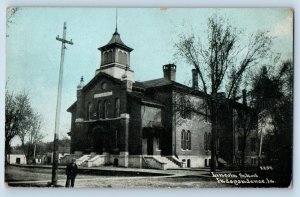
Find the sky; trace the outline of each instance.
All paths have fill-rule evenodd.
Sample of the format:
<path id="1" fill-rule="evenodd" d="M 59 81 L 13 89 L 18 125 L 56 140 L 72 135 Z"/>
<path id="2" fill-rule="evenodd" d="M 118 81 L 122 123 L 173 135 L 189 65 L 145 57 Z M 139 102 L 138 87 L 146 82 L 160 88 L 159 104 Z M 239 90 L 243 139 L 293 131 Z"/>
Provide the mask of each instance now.
<path id="1" fill-rule="evenodd" d="M 45 136 L 44 141 L 52 141 L 54 135 L 55 113 L 59 70 L 61 47 L 61 43 L 55 39 L 58 34 L 62 38 L 63 22 L 67 21 L 67 40 L 73 39 L 74 45 L 67 45 L 64 67 L 60 126 L 60 137 L 66 136 L 70 130 L 71 120 L 71 114 L 66 111 L 69 106 L 76 101 L 76 88 L 82 75 L 86 83 L 92 79 L 100 65 L 100 52 L 96 49 L 108 43 L 114 33 L 116 22 L 116 9 L 105 8 L 23 8 L 15 15 L 14 22 L 7 30 L 6 47 L 6 73 L 7 87 L 9 91 L 18 92 L 24 91 L 28 93 L 34 110 L 41 114 L 43 119 L 42 131 Z M 175 49 L 173 44 L 179 41 L 179 34 L 189 34 L 193 32 L 202 39 L 206 38 L 206 26 L 208 17 L 215 15 L 227 18 L 230 24 L 242 30 L 244 38 L 258 30 L 269 31 L 270 35 L 274 36 L 272 51 L 276 53 L 281 53 L 281 59 L 292 59 L 293 49 L 293 18 L 291 9 L 262 8 L 226 9 L 222 8 L 214 9 L 177 9 L 141 8 L 137 9 L 119 8 L 117 24 L 122 41 L 128 46 L 134 49 L 131 53 L 131 68 L 135 73 L 135 80 L 142 81 L 163 77 L 162 65 L 172 63 L 177 64 L 176 81 L 187 84 L 191 77 L 191 71 L 192 67 L 188 67 L 184 62 L 174 58 Z M 18 145 L 18 139 L 13 142 Z"/>

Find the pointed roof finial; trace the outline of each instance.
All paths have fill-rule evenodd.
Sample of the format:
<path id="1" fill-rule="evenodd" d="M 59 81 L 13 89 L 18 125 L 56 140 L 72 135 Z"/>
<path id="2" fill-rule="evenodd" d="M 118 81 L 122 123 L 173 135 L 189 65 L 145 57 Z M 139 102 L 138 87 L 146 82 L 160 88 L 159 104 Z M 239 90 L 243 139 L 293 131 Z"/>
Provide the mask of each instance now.
<path id="1" fill-rule="evenodd" d="M 116 25 L 115 32 L 117 32 L 117 28 L 118 16 L 118 8 L 116 8 Z"/>
<path id="2" fill-rule="evenodd" d="M 82 89 L 84 86 L 84 80 L 82 75 L 80 81 L 80 82 L 78 86 L 77 85 L 77 89 Z"/>

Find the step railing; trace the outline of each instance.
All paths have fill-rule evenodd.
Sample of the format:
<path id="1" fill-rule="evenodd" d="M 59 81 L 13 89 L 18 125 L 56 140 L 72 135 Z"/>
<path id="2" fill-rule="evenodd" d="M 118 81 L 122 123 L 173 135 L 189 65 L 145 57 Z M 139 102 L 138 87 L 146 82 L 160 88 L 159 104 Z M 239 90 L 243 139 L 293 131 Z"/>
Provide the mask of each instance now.
<path id="1" fill-rule="evenodd" d="M 88 160 L 91 156 L 89 155 L 83 155 L 83 156 L 77 159 L 76 160 L 76 164 L 79 165 L 83 164 L 84 162 Z"/>
<path id="2" fill-rule="evenodd" d="M 166 169 L 166 163 L 161 162 L 155 158 L 151 156 L 143 156 L 144 160 L 145 158 L 145 163 L 148 164 L 149 168 L 156 169 L 164 169 L 162 170 Z"/>
<path id="3" fill-rule="evenodd" d="M 150 169 L 151 168 L 150 165 L 149 165 L 144 157 L 142 157 L 142 168 L 149 168 Z"/>
<path id="4" fill-rule="evenodd" d="M 103 165 L 105 164 L 105 159 L 104 157 L 106 156 L 102 155 L 96 155 L 86 161 L 87 167 L 93 167 Z"/>
<path id="5" fill-rule="evenodd" d="M 170 161 L 177 165 L 178 167 L 182 168 L 182 166 L 183 166 L 181 161 L 180 161 L 174 156 L 167 156 L 166 158 Z"/>

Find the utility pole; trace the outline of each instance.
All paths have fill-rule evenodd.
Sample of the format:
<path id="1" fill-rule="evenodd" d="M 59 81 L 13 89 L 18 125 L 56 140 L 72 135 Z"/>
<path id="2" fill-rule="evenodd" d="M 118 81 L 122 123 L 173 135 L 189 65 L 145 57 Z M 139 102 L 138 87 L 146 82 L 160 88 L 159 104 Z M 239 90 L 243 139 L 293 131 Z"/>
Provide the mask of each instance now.
<path id="1" fill-rule="evenodd" d="M 61 96 L 62 92 L 63 72 L 63 66 L 64 62 L 65 48 L 66 50 L 65 44 L 68 44 L 73 45 L 72 38 L 70 41 L 66 40 L 66 32 L 67 28 L 66 26 L 66 22 L 64 22 L 63 31 L 63 36 L 61 39 L 57 34 L 56 40 L 60 41 L 62 43 L 61 48 L 61 57 L 59 75 L 58 89 L 57 98 L 56 112 L 55 125 L 54 139 L 53 148 L 53 153 L 52 172 L 52 177 L 51 186 L 56 186 L 57 184 L 57 178 L 58 160 L 58 148 L 59 128 L 60 115 L 61 105 Z"/>

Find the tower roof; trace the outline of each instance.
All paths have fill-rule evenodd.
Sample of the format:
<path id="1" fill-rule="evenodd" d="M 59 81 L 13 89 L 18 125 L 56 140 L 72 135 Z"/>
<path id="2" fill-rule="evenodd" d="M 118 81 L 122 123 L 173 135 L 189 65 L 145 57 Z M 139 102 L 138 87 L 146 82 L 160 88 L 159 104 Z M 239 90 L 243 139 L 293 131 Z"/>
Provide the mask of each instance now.
<path id="1" fill-rule="evenodd" d="M 97 49 L 102 50 L 104 50 L 112 47 L 117 46 L 124 49 L 129 51 L 129 52 L 133 50 L 133 49 L 125 45 L 122 41 L 120 37 L 120 35 L 117 31 L 117 28 L 113 35 L 111 39 L 108 43 L 108 44 L 105 45 Z"/>

